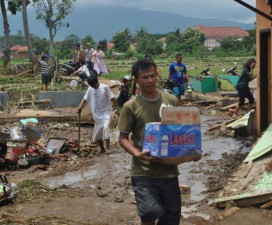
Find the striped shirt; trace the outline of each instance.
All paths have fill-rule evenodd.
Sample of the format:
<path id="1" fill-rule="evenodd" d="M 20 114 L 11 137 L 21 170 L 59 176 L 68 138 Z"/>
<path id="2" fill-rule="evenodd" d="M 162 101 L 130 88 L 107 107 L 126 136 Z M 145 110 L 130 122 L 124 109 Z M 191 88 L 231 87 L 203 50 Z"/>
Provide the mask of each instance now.
<path id="1" fill-rule="evenodd" d="M 48 75 L 48 65 L 46 61 L 41 60 L 40 63 L 41 76 L 42 75 Z"/>

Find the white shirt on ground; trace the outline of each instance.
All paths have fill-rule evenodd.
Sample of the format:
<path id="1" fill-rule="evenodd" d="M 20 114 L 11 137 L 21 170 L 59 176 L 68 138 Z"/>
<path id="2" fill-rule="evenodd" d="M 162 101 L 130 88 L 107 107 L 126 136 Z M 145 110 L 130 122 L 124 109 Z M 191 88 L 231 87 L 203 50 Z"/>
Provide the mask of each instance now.
<path id="1" fill-rule="evenodd" d="M 89 70 L 86 65 L 84 65 L 78 69 L 77 72 L 85 73 L 87 77 L 90 77 L 90 73 Z"/>

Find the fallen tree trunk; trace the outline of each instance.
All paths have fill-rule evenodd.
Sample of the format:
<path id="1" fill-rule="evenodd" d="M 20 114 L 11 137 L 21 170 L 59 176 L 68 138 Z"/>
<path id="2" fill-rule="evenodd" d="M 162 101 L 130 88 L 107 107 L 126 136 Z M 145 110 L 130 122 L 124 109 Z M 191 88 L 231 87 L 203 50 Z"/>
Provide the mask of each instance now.
<path id="1" fill-rule="evenodd" d="M 25 71 L 19 74 L 15 75 L 16 76 L 22 76 L 28 73 L 32 72 L 32 70 L 27 70 L 29 71 Z"/>

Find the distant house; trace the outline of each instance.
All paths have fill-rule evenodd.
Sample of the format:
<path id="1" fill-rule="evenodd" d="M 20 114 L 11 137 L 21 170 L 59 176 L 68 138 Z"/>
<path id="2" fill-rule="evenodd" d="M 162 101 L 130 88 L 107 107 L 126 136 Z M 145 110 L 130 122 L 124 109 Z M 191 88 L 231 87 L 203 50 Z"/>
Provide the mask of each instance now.
<path id="1" fill-rule="evenodd" d="M 24 46 L 16 45 L 11 48 L 10 49 L 11 57 L 14 58 L 27 58 L 28 56 L 28 50 L 27 46 Z"/>
<path id="2" fill-rule="evenodd" d="M 10 54 L 13 59 L 15 57 L 17 52 L 20 47 L 20 45 L 16 45 L 11 48 L 10 49 Z"/>
<path id="3" fill-rule="evenodd" d="M 205 36 L 205 43 L 204 45 L 210 50 L 211 50 L 217 47 L 220 47 L 220 42 L 222 39 L 229 38 L 233 38 L 238 40 L 242 40 L 245 37 L 249 36 L 249 33 L 246 31 L 238 27 L 207 27 L 202 25 L 198 25 L 194 27 L 193 28 L 198 30 L 204 34 Z"/>

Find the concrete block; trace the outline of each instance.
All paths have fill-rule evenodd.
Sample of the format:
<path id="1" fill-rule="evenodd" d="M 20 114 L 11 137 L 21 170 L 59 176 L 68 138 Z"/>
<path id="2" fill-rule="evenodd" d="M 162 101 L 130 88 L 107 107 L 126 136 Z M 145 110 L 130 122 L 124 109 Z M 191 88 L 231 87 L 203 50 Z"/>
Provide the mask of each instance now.
<path id="1" fill-rule="evenodd" d="M 78 107 L 86 91 L 77 92 L 73 91 L 43 91 L 45 92 L 40 92 L 38 98 L 40 99 L 38 100 L 51 99 L 51 102 L 47 105 L 54 107 L 62 108 L 63 107 Z"/>

